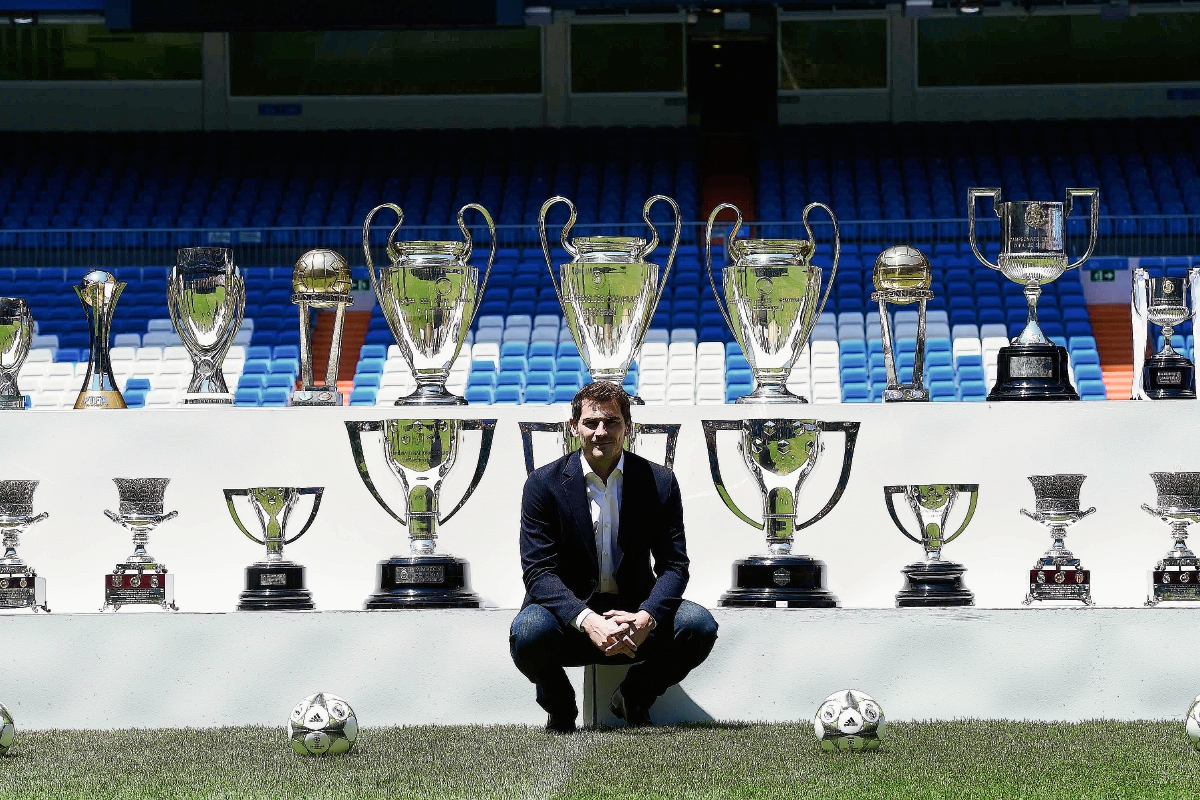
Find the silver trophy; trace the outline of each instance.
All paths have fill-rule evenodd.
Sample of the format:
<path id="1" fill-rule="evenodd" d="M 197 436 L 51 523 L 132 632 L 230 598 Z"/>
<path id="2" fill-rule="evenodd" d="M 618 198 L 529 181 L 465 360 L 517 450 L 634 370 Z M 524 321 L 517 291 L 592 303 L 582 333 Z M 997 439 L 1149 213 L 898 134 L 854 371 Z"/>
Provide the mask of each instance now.
<path id="1" fill-rule="evenodd" d="M 1078 474 L 1028 476 L 1035 494 L 1035 512 L 1020 509 L 1022 514 L 1050 528 L 1052 545 L 1029 572 L 1029 590 L 1023 602 L 1027 605 L 1035 601 L 1079 601 L 1092 606 L 1090 571 L 1082 568 L 1081 563 L 1064 545 L 1067 527 L 1095 512 L 1095 507 L 1082 511 L 1080 501 L 1080 490 L 1086 476 Z"/>
<path id="2" fill-rule="evenodd" d="M 1190 268 L 1186 278 L 1171 277 L 1151 278 L 1145 268 L 1138 267 L 1132 270 L 1133 373 L 1132 400 L 1161 399 L 1196 399 L 1195 368 L 1193 362 L 1173 349 L 1171 342 L 1174 327 L 1190 319 L 1197 319 L 1200 306 L 1197 291 L 1200 287 L 1200 268 Z M 1148 324 L 1160 325 L 1165 342 L 1163 348 L 1150 358 L 1146 357 Z"/>
<path id="3" fill-rule="evenodd" d="M 887 382 L 883 395 L 883 402 L 923 402 L 929 400 L 929 393 L 923 386 L 923 360 L 925 347 L 927 303 L 934 295 L 930 288 L 932 281 L 932 269 L 926 257 L 916 248 L 906 245 L 899 245 L 885 249 L 877 258 L 874 266 L 873 281 L 876 291 L 872 293 L 870 299 L 878 302 L 882 343 Z M 895 347 L 887 304 L 907 305 L 918 302 L 916 341 L 913 359 L 912 380 L 908 383 L 902 383 L 897 365 Z"/>
<path id="4" fill-rule="evenodd" d="M 177 249 L 177 261 L 168 278 L 167 295 L 169 312 L 177 332 L 193 362 L 193 375 L 183 399 L 184 404 L 233 404 L 234 395 L 228 389 L 221 366 L 240 328 L 245 310 L 245 286 L 242 274 L 234 262 L 230 248 L 210 247 L 192 247 Z"/>
<path id="5" fill-rule="evenodd" d="M 4 553 L 0 560 L 0 609 L 15 609 L 30 608 L 36 613 L 39 609 L 49 613 L 46 597 L 46 580 L 40 576 L 17 555 L 20 534 L 33 525 L 47 518 L 49 513 L 33 514 L 33 495 L 40 481 L 35 480 L 0 480 L 0 531 Z"/>
<path id="6" fill-rule="evenodd" d="M 386 203 L 373 208 L 363 223 L 363 246 L 372 286 L 385 318 L 417 385 L 413 394 L 396 400 L 395 405 L 465 405 L 466 399 L 448 392 L 445 386 L 452 365 L 473 322 L 489 279 L 497 248 L 495 225 L 486 209 L 475 203 L 464 205 L 456 215 L 464 241 L 396 241 L 395 237 L 403 223 L 403 211 L 396 204 Z M 464 220 L 464 211 L 472 209 L 482 214 L 489 231 L 491 246 L 486 270 L 481 283 L 477 268 L 470 265 L 474 242 Z M 395 212 L 397 220 L 385 243 L 390 266 L 381 267 L 377 278 L 370 249 L 370 225 L 376 213 L 385 208 Z"/>
<path id="7" fill-rule="evenodd" d="M 637 237 L 601 236 L 567 238 L 576 220 L 576 208 L 568 198 L 553 196 L 542 205 L 538 218 L 539 234 L 547 266 L 568 327 L 578 350 L 594 381 L 607 381 L 621 387 L 630 366 L 646 335 L 673 265 L 681 233 L 680 213 L 675 200 L 657 194 L 644 203 L 643 218 L 653 233 L 649 241 Z M 650 209 L 659 201 L 667 202 L 675 215 L 674 235 L 665 270 L 646 260 L 659 244 L 658 230 L 650 220 Z M 549 209 L 560 202 L 568 206 L 570 216 L 559 237 L 560 244 L 572 258 L 555 272 L 545 222 Z M 644 404 L 640 398 L 630 397 L 632 404 Z"/>
<path id="8" fill-rule="evenodd" d="M 924 548 L 925 560 L 904 566 L 905 586 L 896 596 L 898 607 L 970 606 L 974 604 L 974 595 L 963 583 L 965 568 L 961 564 L 941 559 L 942 548 L 963 533 L 972 519 L 978 500 L 978 484 L 938 484 L 934 485 L 900 485 L 884 487 L 885 502 L 891 518 L 901 533 Z M 946 535 L 950 515 L 960 495 L 969 495 L 969 504 L 964 519 L 954 533 Z M 919 535 L 915 536 L 909 532 L 896 511 L 894 497 L 902 494 L 917 523 Z"/>
<path id="9" fill-rule="evenodd" d="M 806 403 L 808 399 L 792 394 L 785 385 L 797 356 L 802 352 L 830 294 L 840 259 L 840 236 L 837 219 L 828 205 L 813 202 L 804 207 L 802 218 L 808 239 L 734 239 L 743 222 L 740 210 L 732 204 L 723 203 L 714 208 L 709 216 L 705 231 L 705 262 L 711 287 L 721 312 L 734 335 L 753 373 L 757 386 L 750 394 L 737 399 L 736 403 Z M 821 291 L 823 269 L 810 263 L 817 246 L 807 217 L 813 208 L 820 208 L 830 216 L 833 226 L 833 262 L 823 295 Z M 725 300 L 724 306 L 713 275 L 711 252 L 712 232 L 717 216 L 724 209 L 732 209 L 737 219 L 725 240 L 727 264 L 721 273 Z"/>
<path id="10" fill-rule="evenodd" d="M 1200 601 L 1200 567 L 1196 556 L 1187 545 L 1188 526 L 1200 520 L 1200 472 L 1157 472 L 1150 474 L 1157 491 L 1157 505 L 1153 507 L 1143 504 L 1142 509 L 1170 526 L 1174 544 L 1166 556 L 1157 563 L 1151 575 L 1151 590 L 1146 605 L 1154 606 L 1164 601 Z"/>
<path id="11" fill-rule="evenodd" d="M 365 603 L 365 609 L 442 608 L 479 608 L 481 600 L 470 588 L 469 565 L 467 560 L 436 551 L 437 526 L 450 520 L 465 504 L 479 484 L 488 463 L 496 420 L 468 420 L 448 419 L 394 420 L 378 421 L 346 421 L 353 456 L 360 476 L 371 495 L 392 518 L 409 529 L 410 555 L 397 555 L 378 564 L 376 592 Z M 481 430 L 480 453 L 473 477 L 461 500 L 443 517 L 440 512 L 441 483 L 454 467 L 461 445 L 461 432 Z M 382 455 L 388 468 L 403 490 L 406 515 L 397 514 L 382 496 L 371 476 L 362 441 L 362 433 L 380 433 Z"/>
<path id="12" fill-rule="evenodd" d="M 341 406 L 343 399 L 336 385 L 340 362 L 342 341 L 347 308 L 353 304 L 351 271 L 345 259 L 333 250 L 318 249 L 305 252 L 294 266 L 292 303 L 299 307 L 300 339 L 300 360 L 302 388 L 291 393 L 292 406 Z M 335 316 L 324 380 L 319 386 L 314 380 L 314 359 L 310 310 L 334 309 Z"/>
<path id="13" fill-rule="evenodd" d="M 123 409 L 127 407 L 113 375 L 110 356 L 111 325 L 117 301 L 127 284 L 115 279 L 113 275 L 103 271 L 93 271 L 86 274 L 75 291 L 88 316 L 90 343 L 88 367 L 80 392 L 74 405 L 74 409 Z"/>
<path id="14" fill-rule="evenodd" d="M 178 610 L 174 601 L 174 576 L 168 572 L 166 566 L 152 557 L 146 550 L 149 533 L 161 523 L 176 518 L 178 511 L 163 514 L 165 490 L 170 478 L 114 478 L 120 496 L 119 513 L 103 510 L 109 519 L 133 532 L 134 553 L 123 562 L 118 563 L 111 574 L 105 577 L 105 601 L 100 611 L 110 607 L 115 611 L 127 604 L 143 604 L 158 605 L 165 609 Z"/>
<path id="15" fill-rule="evenodd" d="M 245 589 L 240 595 L 237 609 L 246 611 L 311 610 L 315 608 L 310 591 L 306 588 L 305 567 L 284 558 L 283 548 L 303 536 L 313 524 L 319 509 L 324 489 L 320 487 L 297 488 L 291 487 L 257 487 L 245 489 L 225 489 L 224 493 L 230 514 L 237 528 L 254 542 L 266 546 L 266 557 L 245 569 Z M 299 499 L 305 496 L 313 496 L 313 503 L 307 520 L 298 532 L 289 537 L 286 533 L 290 516 Z M 246 497 L 262 532 L 261 537 L 254 534 L 243 523 L 235 504 L 235 497 Z"/>
<path id="16" fill-rule="evenodd" d="M 827 589 L 826 566 L 822 561 L 792 552 L 794 533 L 821 521 L 838 503 L 848 483 L 860 423 L 786 419 L 751 419 L 743 420 L 702 420 L 715 489 L 728 508 L 741 520 L 766 533 L 767 552 L 733 563 L 733 588 L 720 598 L 720 605 L 750 607 L 837 607 L 838 599 Z M 824 446 L 823 437 L 831 433 L 844 433 L 844 455 L 836 488 L 825 506 L 808 520 L 798 524 L 796 510 L 802 485 L 816 466 Z M 739 451 L 762 496 L 763 522 L 758 522 L 739 508 L 727 491 L 718 463 L 717 431 L 736 431 L 739 435 Z"/>
<path id="17" fill-rule="evenodd" d="M 25 397 L 18 387 L 18 374 L 29 352 L 33 334 L 33 319 L 25 299 L 15 297 L 0 297 L 0 410 L 22 410 L 26 408 Z"/>
<path id="18" fill-rule="evenodd" d="M 556 434 L 561 443 L 561 455 L 567 455 L 581 449 L 581 441 L 572 429 L 569 421 L 555 422 L 519 422 L 527 474 L 531 474 L 535 468 L 535 462 L 533 448 L 533 434 L 539 432 Z M 673 468 L 680 424 L 635 423 L 625 440 L 624 449 L 630 452 L 636 452 L 643 438 L 650 435 L 666 435 L 664 465 L 669 470 Z"/>

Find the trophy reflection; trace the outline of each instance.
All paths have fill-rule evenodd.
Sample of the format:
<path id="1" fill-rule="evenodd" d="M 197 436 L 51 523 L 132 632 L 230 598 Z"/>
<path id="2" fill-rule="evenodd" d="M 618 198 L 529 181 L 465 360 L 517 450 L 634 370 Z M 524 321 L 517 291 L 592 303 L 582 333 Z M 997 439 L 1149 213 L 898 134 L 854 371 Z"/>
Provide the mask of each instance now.
<path id="1" fill-rule="evenodd" d="M 1064 545 L 1067 527 L 1095 512 L 1095 507 L 1085 510 L 1081 510 L 1080 491 L 1086 476 L 1078 474 L 1060 474 L 1054 475 L 1028 476 L 1035 493 L 1035 513 L 1021 508 L 1022 514 L 1050 528 L 1052 545 L 1029 572 L 1029 590 L 1023 602 L 1027 605 L 1035 601 L 1079 601 L 1092 606 L 1090 571 L 1082 568 L 1081 563 Z"/>
<path id="2" fill-rule="evenodd" d="M 283 558 L 283 547 L 304 535 L 314 522 L 323 496 L 323 488 L 260 487 L 244 489 L 225 489 L 224 493 L 229 511 L 235 524 L 247 537 L 266 548 L 266 557 L 245 569 L 245 589 L 240 595 L 237 609 L 244 611 L 311 610 L 315 608 L 310 591 L 306 588 L 305 567 Z M 313 496 L 313 504 L 307 520 L 297 534 L 289 537 L 286 532 L 290 516 L 299 499 L 304 496 Z M 234 502 L 234 497 L 246 497 L 262 531 L 261 538 L 250 532 L 242 522 Z"/>
<path id="3" fill-rule="evenodd" d="M 36 613 L 39 609 L 49 613 L 46 597 L 46 579 L 40 576 L 16 554 L 20 535 L 29 527 L 49 517 L 48 513 L 33 514 L 33 495 L 40 481 L 35 480 L 0 480 L 0 531 L 4 552 L 0 560 L 0 609 L 17 609 L 30 608 Z"/>
<path id="4" fill-rule="evenodd" d="M 1200 601 L 1200 563 L 1187 544 L 1188 526 L 1200 520 L 1200 472 L 1158 472 L 1150 474 L 1157 491 L 1157 502 L 1155 507 L 1143 504 L 1141 508 L 1170 526 L 1174 544 L 1168 554 L 1157 563 L 1151 574 L 1151 590 L 1146 606 L 1154 606 L 1165 601 Z"/>
<path id="5" fill-rule="evenodd" d="M 559 455 L 567 455 L 581 449 L 581 441 L 572 429 L 569 421 L 555 422 L 519 422 L 527 474 L 531 474 L 535 468 L 533 433 L 553 433 L 558 437 L 560 444 Z M 653 435 L 666 435 L 664 465 L 669 470 L 673 469 L 680 424 L 639 423 L 635 422 L 625 438 L 624 449 L 635 454 L 644 444 L 646 437 Z"/>
<path id="6" fill-rule="evenodd" d="M 173 577 L 164 565 L 147 553 L 148 533 L 162 523 L 177 517 L 178 511 L 163 514 L 165 490 L 171 479 L 165 478 L 146 478 L 138 479 L 114 478 L 120 497 L 118 514 L 105 509 L 104 514 L 112 521 L 133 532 L 134 553 L 123 562 L 117 564 L 113 572 L 105 578 L 105 601 L 100 611 L 110 607 L 115 611 L 127 604 L 141 604 L 158 605 L 164 609 L 175 610 Z"/>
<path id="7" fill-rule="evenodd" d="M 26 408 L 26 400 L 17 383 L 18 375 L 30 349 L 34 324 L 27 303 L 23 298 L 11 297 L 0 297 L 0 410 L 22 410 Z"/>
<path id="8" fill-rule="evenodd" d="M 885 500 L 890 516 L 901 533 L 924 548 L 925 560 L 904 566 L 905 586 L 896 596 L 897 607 L 969 606 L 974 604 L 974 595 L 963 583 L 965 568 L 961 564 L 941 559 L 941 549 L 962 534 L 970 523 L 977 505 L 978 484 L 933 484 L 929 485 L 901 485 L 884 487 Z M 918 525 L 919 536 L 911 535 L 895 509 L 894 498 L 902 494 Z M 954 533 L 946 535 L 949 518 L 959 496 L 969 495 L 969 505 L 964 519 Z"/>
<path id="9" fill-rule="evenodd" d="M 1132 303 L 1134 358 L 1132 399 L 1196 399 L 1195 368 L 1191 360 L 1176 351 L 1171 342 L 1175 327 L 1196 316 L 1198 299 L 1196 293 L 1200 285 L 1200 268 L 1189 269 L 1187 278 L 1170 277 L 1150 278 L 1146 268 L 1137 267 L 1132 272 Z M 1146 358 L 1148 324 L 1160 325 L 1164 341 L 1162 349 L 1150 358 Z M 1191 297 L 1185 300 L 1185 293 Z"/>

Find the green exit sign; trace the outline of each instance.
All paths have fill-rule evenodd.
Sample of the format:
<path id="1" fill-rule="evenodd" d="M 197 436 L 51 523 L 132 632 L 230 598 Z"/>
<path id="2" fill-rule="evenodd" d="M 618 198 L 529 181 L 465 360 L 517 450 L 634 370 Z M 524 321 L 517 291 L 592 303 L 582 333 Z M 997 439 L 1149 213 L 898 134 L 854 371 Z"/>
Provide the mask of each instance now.
<path id="1" fill-rule="evenodd" d="M 1111 269 L 1092 269 L 1090 272 L 1090 281 L 1094 283 L 1100 283 L 1115 282 L 1115 270 Z"/>
<path id="2" fill-rule="evenodd" d="M 372 287 L 370 284 L 369 279 L 365 278 L 352 279 L 352 291 L 370 291 Z M 1093 270 L 1093 273 L 1098 272 L 1097 270 Z"/>

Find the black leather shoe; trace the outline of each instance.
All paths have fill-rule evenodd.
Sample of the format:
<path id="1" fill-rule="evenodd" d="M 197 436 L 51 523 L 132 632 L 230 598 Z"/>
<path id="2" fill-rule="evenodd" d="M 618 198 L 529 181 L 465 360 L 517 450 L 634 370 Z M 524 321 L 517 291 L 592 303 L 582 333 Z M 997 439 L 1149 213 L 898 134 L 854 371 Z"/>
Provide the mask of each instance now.
<path id="1" fill-rule="evenodd" d="M 619 686 L 612 696 L 610 708 L 615 716 L 625 721 L 627 727 L 644 727 L 653 725 L 649 711 L 649 706 L 642 706 L 627 700 L 624 696 Z"/>
<path id="2" fill-rule="evenodd" d="M 547 722 L 545 728 L 546 733 L 551 734 L 568 734 L 575 733 L 577 729 L 576 721 L 574 716 L 568 717 L 556 717 L 552 714 L 548 714 Z"/>

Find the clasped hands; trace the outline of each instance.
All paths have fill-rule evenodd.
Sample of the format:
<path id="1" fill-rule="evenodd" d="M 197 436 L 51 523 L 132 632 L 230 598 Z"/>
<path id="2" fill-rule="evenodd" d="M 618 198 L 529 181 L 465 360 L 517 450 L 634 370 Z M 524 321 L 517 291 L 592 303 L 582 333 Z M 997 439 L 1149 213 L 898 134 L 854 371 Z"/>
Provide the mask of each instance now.
<path id="1" fill-rule="evenodd" d="M 650 614 L 644 610 L 633 613 L 613 609 L 602 613 L 592 613 L 584 619 L 582 626 L 595 646 L 609 656 L 623 654 L 631 658 L 635 658 L 637 648 L 643 643 L 650 630 Z"/>

